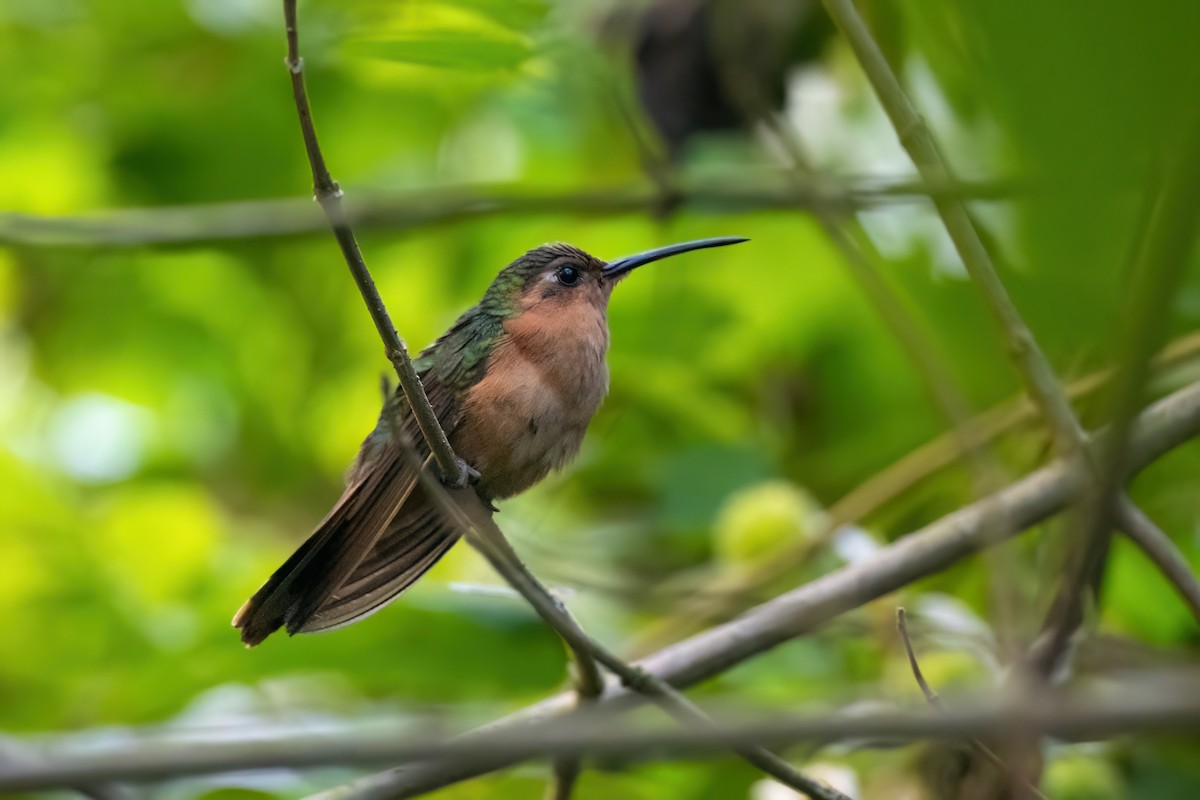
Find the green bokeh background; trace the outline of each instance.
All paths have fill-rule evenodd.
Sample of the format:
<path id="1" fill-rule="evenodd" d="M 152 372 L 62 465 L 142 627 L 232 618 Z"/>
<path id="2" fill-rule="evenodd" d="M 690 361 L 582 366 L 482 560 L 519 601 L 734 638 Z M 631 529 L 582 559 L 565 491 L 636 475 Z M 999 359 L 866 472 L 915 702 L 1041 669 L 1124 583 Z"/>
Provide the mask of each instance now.
<path id="1" fill-rule="evenodd" d="M 240 648 L 228 617 L 325 513 L 379 405 L 380 345 L 330 235 L 306 235 L 122 246 L 0 240 L 0 733 L 21 739 L 54 732 L 114 732 L 126 726 L 366 717 L 445 708 L 481 718 L 531 702 L 565 685 L 563 648 L 518 600 L 455 587 L 497 581 L 464 545 L 403 599 L 362 623 L 326 636 L 276 637 L 254 652 Z M 416 348 L 433 340 L 514 256 L 543 241 L 566 240 L 606 258 L 677 240 L 734 233 L 753 242 L 651 267 L 621 286 L 610 310 L 612 390 L 574 467 L 504 506 L 499 521 L 549 584 L 573 587 L 570 603 L 593 634 L 619 648 L 668 616 L 679 599 L 659 586 L 698 592 L 809 534 L 819 513 L 873 474 L 947 429 L 897 345 L 812 217 L 795 210 L 702 213 L 685 206 L 673 215 L 504 214 L 400 230 L 383 224 L 359 233 L 365 254 L 402 335 Z M 1014 299 L 1065 380 L 1114 363 L 1133 247 L 1158 172 L 1176 150 L 1200 77 L 1194 46 L 1200 3 L 1100 1 L 1088 4 L 910 0 L 861 4 L 956 166 L 967 177 L 1021 180 L 1037 190 L 975 207 Z M 301 196 L 309 182 L 285 70 L 280 9 L 265 0 L 4 0 L 0 15 L 0 211 L 45 216 Z M 301 5 L 307 76 L 324 149 L 348 201 L 481 181 L 529 191 L 602 190 L 646 184 L 637 145 L 614 98 L 629 93 L 623 59 L 595 42 L 607 7 L 598 3 L 313 1 Z M 975 558 L 731 672 L 697 691 L 743 708 L 817 709 L 865 698 L 919 704 L 889 620 L 901 601 L 915 611 L 928 674 L 948 694 L 992 691 L 991 651 L 954 627 L 991 628 L 988 586 L 1004 580 L 1018 591 L 1017 636 L 1034 633 L 1057 574 L 1061 526 L 1052 521 L 1008 547 L 1012 574 L 997 575 Z M 925 204 L 908 202 L 872 210 L 865 223 L 887 256 L 881 273 L 928 332 L 977 411 L 1014 397 L 1019 384 L 987 314 Z M 834 104 L 795 107 L 790 115 L 827 170 L 846 176 L 904 179 L 909 169 L 847 49 L 836 40 L 805 80 L 837 92 Z M 1051 747 L 1047 791 L 1052 797 L 1184 798 L 1200 792 L 1194 745 L 1121 739 L 1106 747 Z M 1096 640 L 1194 660 L 1200 643 L 1194 619 L 1139 552 L 1120 543 L 1113 554 Z M 585 772 L 580 798 L 750 797 L 758 775 L 731 758 Z M 1187 444 L 1139 477 L 1133 494 L 1197 566 L 1200 450 Z M 937 474 L 861 522 L 866 535 L 881 545 L 971 500 L 970 477 L 958 466 Z M 796 755 L 854 769 L 861 798 L 920 797 L 920 747 Z M 698 139 L 679 164 L 682 175 L 777 181 L 777 157 L 753 134 Z M 155 790 L 165 797 L 194 797 L 234 786 L 291 797 L 350 776 L 326 771 L 257 783 L 216 778 Z M 540 797 L 546 770 L 535 765 L 447 790 L 440 797 Z M 1045 433 L 1025 425 L 995 448 L 1013 477 L 1048 458 Z M 1172 338 L 1186 335 L 1200 321 L 1200 274 L 1192 269 L 1169 310 Z M 798 584 L 842 562 L 831 553 L 765 591 Z M 1156 378 L 1155 396 L 1195 378 L 1193 360 Z M 1100 422 L 1103 402 L 1081 400 L 1084 421 Z"/>

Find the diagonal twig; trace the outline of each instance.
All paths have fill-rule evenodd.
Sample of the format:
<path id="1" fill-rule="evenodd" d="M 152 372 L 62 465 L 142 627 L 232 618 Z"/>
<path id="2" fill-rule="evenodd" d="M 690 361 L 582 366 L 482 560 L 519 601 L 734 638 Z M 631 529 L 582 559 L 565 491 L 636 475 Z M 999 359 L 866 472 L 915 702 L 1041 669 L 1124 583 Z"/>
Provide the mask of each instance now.
<path id="1" fill-rule="evenodd" d="M 1088 477 L 1077 463 L 1058 459 L 994 495 L 960 509 L 885 547 L 871 559 L 838 569 L 745 612 L 739 617 L 665 648 L 630 665 L 680 689 L 716 676 L 783 643 L 812 631 L 841 614 L 941 570 L 991 544 L 992 517 L 1000 516 L 1009 523 L 1004 532 L 1010 536 L 1048 519 L 1074 501 Z M 1131 466 L 1139 470 L 1200 433 L 1200 383 L 1195 383 L 1154 404 L 1140 415 L 1132 436 Z M 511 765 L 521 758 L 497 756 L 485 762 L 428 764 L 373 774 L 324 795 L 324 800 L 352 798 L 371 800 L 430 791 Z M 548 699 L 488 725 L 487 730 L 507 729 L 572 713 L 576 705 L 573 691 Z M 612 688 L 597 705 L 602 708 L 621 708 L 638 700 L 629 689 Z"/>
<path id="2" fill-rule="evenodd" d="M 897 609 L 897 626 L 914 678 L 929 705 L 941 712 L 946 710 L 939 695 L 928 683 L 921 670 L 908 632 L 905 609 L 901 607 Z M 1025 790 L 1041 800 L 1047 800 L 1046 796 L 1033 784 L 1018 775 L 989 747 L 981 739 L 971 736 L 968 740 L 974 749 L 1002 773 L 1018 778 L 1025 786 Z"/>
<path id="3" fill-rule="evenodd" d="M 1119 504 L 1127 506 L 1125 516 L 1150 522 L 1123 493 L 1127 478 L 1125 465 L 1129 426 L 1145 392 L 1152 354 L 1167 333 L 1170 303 L 1185 273 L 1196 236 L 1196 214 L 1200 204 L 1200 113 L 1195 113 L 1184 133 L 1181 155 L 1163 164 L 1163 179 L 1135 258 L 1127 308 L 1118 322 L 1118 343 L 1123 352 L 1109 400 L 1112 433 L 1095 460 L 1093 485 L 1081 509 L 1077 547 L 1067 565 L 1067 575 L 1048 616 L 1033 655 L 1033 663 L 1045 675 L 1056 667 L 1073 631 L 1082 623 L 1086 588 L 1100 586 Z M 1178 586 L 1170 572 L 1163 571 L 1174 586 Z"/>
<path id="4" fill-rule="evenodd" d="M 343 192 L 328 170 L 319 145 L 305 85 L 302 57 L 299 52 L 296 0 L 283 0 L 287 41 L 286 65 L 288 69 L 306 152 L 311 168 L 315 198 L 322 208 L 384 345 L 386 356 L 394 366 L 401 388 L 436 462 L 443 481 L 454 486 L 466 485 L 472 471 L 455 453 L 431 406 L 405 345 L 396 330 L 364 260 L 342 205 Z"/>
<path id="5" fill-rule="evenodd" d="M 605 681 L 600 668 L 590 651 L 582 648 L 574 648 L 567 646 L 572 658 L 572 670 L 577 706 L 583 708 L 591 707 L 604 693 Z M 552 767 L 552 780 L 548 788 L 546 796 L 547 800 L 569 800 L 582 768 L 582 759 L 577 756 L 564 756 L 554 760 Z M 574 627 L 582 629 L 563 603 L 559 603 L 559 610 Z"/>
<path id="6" fill-rule="evenodd" d="M 1195 620 L 1200 624 L 1200 583 L 1190 567 L 1187 560 L 1164 531 L 1157 526 L 1151 519 L 1126 496 L 1118 497 L 1116 512 L 1116 523 L 1123 533 L 1148 556 L 1171 582 L 1190 609 Z"/>
<path id="7" fill-rule="evenodd" d="M 342 191 L 329 173 L 317 141 L 303 75 L 303 61 L 299 54 L 296 0 L 283 0 L 288 49 L 286 60 L 306 149 L 312 172 L 316 199 L 323 208 L 399 378 L 400 384 L 441 474 L 441 482 L 431 481 L 412 447 L 405 447 L 416 471 L 445 515 L 458 522 L 461 530 L 472 532 L 471 540 L 497 571 L 532 604 L 536 612 L 558 633 L 576 655 L 582 681 L 591 684 L 599 681 L 594 662 L 600 662 L 617 674 L 626 685 L 654 699 L 677 718 L 695 724 L 713 725 L 707 716 L 669 685 L 629 666 L 586 635 L 552 595 L 535 579 L 512 549 L 473 488 L 467 486 L 471 471 L 455 454 L 433 410 L 402 340 L 398 335 L 375 286 L 341 206 Z M 770 775 L 817 800 L 847 800 L 843 795 L 808 778 L 768 751 L 754 746 L 741 746 L 735 752 Z M 585 689 L 590 693 L 596 688 L 589 684 Z"/>
<path id="8" fill-rule="evenodd" d="M 626 663 L 602 645 L 589 637 L 563 609 L 560 601 L 542 585 L 521 561 L 475 491 L 470 488 L 450 489 L 430 479 L 428 473 L 422 472 L 422 477 L 440 510 L 467 532 L 468 539 L 502 577 L 528 601 L 538 615 L 558 633 L 573 651 L 586 653 L 615 674 L 627 688 L 650 699 L 678 720 L 687 724 L 710 729 L 716 725 L 708 716 L 671 685 L 646 671 Z M 800 773 L 773 753 L 753 744 L 738 744 L 733 749 L 739 756 L 777 780 L 816 800 L 849 800 L 845 795 Z"/>
<path id="9" fill-rule="evenodd" d="M 932 199 L 969 275 L 980 290 L 987 307 L 1007 343 L 1012 358 L 1032 400 L 1040 407 L 1059 452 L 1080 458 L 1096 490 L 1078 522 L 1080 547 L 1044 626 L 1046 645 L 1037 647 L 1029 660 L 1041 675 L 1048 675 L 1058 662 L 1067 638 L 1079 623 L 1082 586 L 1097 573 L 1105 557 L 1110 518 L 1107 511 L 1126 475 L 1118 471 L 1119 460 L 1109 456 L 1098 462 L 1085 445 L 1087 438 L 1050 364 L 1005 289 L 962 199 L 951 196 Z M 1149 330 L 1139 332 L 1122 367 L 1127 379 L 1115 392 L 1114 433 L 1108 444 L 1119 455 L 1126 446 L 1125 428 L 1143 392 L 1146 361 L 1161 337 L 1163 298 L 1169 296 L 1186 261 L 1185 247 L 1195 227 L 1181 225 L 1174 211 L 1194 213 L 1200 181 L 1192 167 L 1200 168 L 1198 149 L 1191 146 L 1186 152 L 1184 175 L 1167 184 L 1164 202 L 1172 210 L 1161 215 L 1162 227 L 1149 233 L 1141 255 L 1162 272 L 1141 283 L 1133 301 L 1135 313 L 1147 310 L 1159 317 L 1151 319 L 1138 318 Z M 904 90 L 852 0 L 823 0 L 826 10 L 847 39 L 903 145 L 922 177 L 931 182 L 950 181 L 954 178 L 931 133 Z M 1151 298 L 1158 298 L 1158 306 L 1146 305 Z"/>

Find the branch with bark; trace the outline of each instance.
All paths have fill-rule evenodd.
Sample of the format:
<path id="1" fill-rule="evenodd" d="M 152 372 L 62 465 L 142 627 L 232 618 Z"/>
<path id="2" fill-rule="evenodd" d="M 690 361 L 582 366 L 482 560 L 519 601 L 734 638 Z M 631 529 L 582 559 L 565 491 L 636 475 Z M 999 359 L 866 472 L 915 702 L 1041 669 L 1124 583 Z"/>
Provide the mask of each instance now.
<path id="1" fill-rule="evenodd" d="M 995 494 L 975 502 L 899 539 L 866 561 L 844 567 L 753 608 L 732 621 L 714 627 L 635 662 L 633 666 L 677 688 L 684 688 L 714 677 L 785 642 L 811 632 L 839 616 L 945 568 L 997 542 L 999 537 L 1012 537 L 1066 509 L 1076 498 L 1090 477 L 1079 464 L 1061 458 Z M 1200 434 L 1200 383 L 1195 383 L 1155 403 L 1137 418 L 1131 435 L 1130 464 L 1135 472 L 1156 461 L 1172 449 Z M 517 760 L 497 758 L 485 765 L 434 763 L 379 773 L 322 796 L 326 800 L 413 796 L 509 766 Z M 554 719 L 574 710 L 574 694 L 565 692 L 485 726 L 488 732 Z M 638 698 L 627 688 L 611 687 L 597 705 L 602 708 L 628 707 Z"/>
<path id="2" fill-rule="evenodd" d="M 902 741 L 971 737 L 1012 730 L 1028 730 L 1069 740 L 1089 740 L 1121 734 L 1154 733 L 1194 736 L 1200 723 L 1200 703 L 1194 693 L 1179 695 L 1177 685 L 1157 673 L 1155 691 L 1105 697 L 1044 698 L 1035 702 L 980 705 L 937 712 L 881 712 L 813 715 L 775 715 L 759 720 L 729 719 L 711 727 L 651 727 L 630 725 L 609 709 L 573 714 L 546 721 L 493 729 L 473 736 L 448 739 L 400 729 L 367 734 L 352 730 L 333 730 L 317 736 L 307 731 L 237 742 L 132 741 L 126 738 L 98 753 L 62 752 L 0 771 L 0 793 L 8 794 L 123 780 L 142 783 L 191 776 L 278 768 L 299 769 L 328 765 L 359 766 L 418 761 L 440 764 L 454 770 L 483 773 L 504 764 L 536 758 L 577 757 L 588 754 L 637 762 L 655 758 L 692 756 L 734 749 L 749 742 L 766 742 L 778 747 L 801 742 L 823 743 L 867 739 Z M 413 793 L 381 790 L 368 796 L 381 800 Z"/>
<path id="3" fill-rule="evenodd" d="M 713 723 L 700 709 L 664 682 L 633 668 L 586 635 L 553 595 L 532 575 L 512 549 L 482 499 L 467 482 L 478 475 L 456 455 L 429 402 L 417 372 L 377 290 L 342 207 L 342 191 L 330 174 L 320 149 L 308 99 L 299 47 L 296 0 L 283 0 L 287 42 L 287 64 L 307 155 L 311 167 L 315 196 L 324 211 L 400 381 L 400 385 L 441 475 L 441 482 L 431 479 L 413 448 L 406 450 L 412 465 L 443 514 L 452 519 L 503 578 L 524 597 L 570 648 L 580 669 L 579 695 L 594 699 L 599 693 L 597 662 L 611 670 L 628 687 L 648 697 L 685 724 L 712 727 Z M 741 744 L 733 749 L 737 754 L 772 777 L 816 800 L 848 800 L 844 795 L 800 773 L 777 756 L 754 744 Z M 568 794 L 578 772 L 578 763 L 568 759 L 556 763 L 554 783 Z"/>
<path id="4" fill-rule="evenodd" d="M 662 190 L 653 184 L 619 185 L 597 189 L 537 191 L 524 187 L 490 184 L 422 188 L 405 192 L 384 192 L 363 188 L 356 191 L 355 202 L 341 211 L 346 222 L 361 230 L 403 231 L 504 216 L 563 215 L 583 218 L 659 214 L 664 207 L 713 214 L 803 210 L 842 215 L 891 203 L 908 203 L 953 191 L 980 200 L 1005 199 L 1015 191 L 1010 184 L 966 182 L 950 187 L 934 187 L 909 179 L 883 180 L 846 176 L 820 184 L 798 186 L 769 174 L 750 180 L 740 175 L 717 180 L 707 179 L 673 185 L 670 206 L 664 206 Z M 100 211 L 82 215 L 48 216 L 20 213 L 0 213 L 0 244 L 46 247 L 134 247 L 310 235 L 324 230 L 328 224 L 305 197 Z"/>
<path id="5" fill-rule="evenodd" d="M 1051 365 L 1006 290 L 962 198 L 948 196 L 934 199 L 934 204 L 965 267 L 1008 346 L 1013 361 L 1031 399 L 1039 407 L 1060 453 L 1079 458 L 1090 475 L 1088 494 L 1073 522 L 1079 544 L 1068 560 L 1066 577 L 1043 625 L 1043 634 L 1030 653 L 1028 662 L 1038 674 L 1046 678 L 1059 664 L 1069 638 L 1082 622 L 1082 599 L 1087 586 L 1099 583 L 1107 553 L 1114 505 L 1128 477 L 1124 461 L 1128 426 L 1144 392 L 1149 359 L 1167 330 L 1164 309 L 1181 277 L 1195 233 L 1194 212 L 1200 198 L 1200 139 L 1189 129 L 1179 164 L 1168 164 L 1167 178 L 1140 249 L 1136 283 L 1129 302 L 1130 312 L 1122 317 L 1130 327 L 1123 340 L 1126 351 L 1112 400 L 1112 431 L 1105 450 L 1097 454 L 1087 447 L 1087 437 Z M 852 0 L 823 0 L 826 11 L 849 43 L 905 150 L 923 179 L 936 183 L 953 181 L 953 175 L 933 135 L 902 86 Z"/>

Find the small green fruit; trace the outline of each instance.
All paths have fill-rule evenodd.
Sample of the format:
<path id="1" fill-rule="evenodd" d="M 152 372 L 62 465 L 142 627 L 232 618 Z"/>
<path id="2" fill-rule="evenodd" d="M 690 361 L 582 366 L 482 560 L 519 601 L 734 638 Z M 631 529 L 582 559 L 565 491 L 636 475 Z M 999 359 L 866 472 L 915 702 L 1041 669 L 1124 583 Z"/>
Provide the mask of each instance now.
<path id="1" fill-rule="evenodd" d="M 760 561 L 817 535 L 826 525 L 825 513 L 813 497 L 805 490 L 784 481 L 772 481 L 741 490 L 730 495 L 718 513 L 715 528 L 715 552 L 719 559 L 733 566 Z"/>

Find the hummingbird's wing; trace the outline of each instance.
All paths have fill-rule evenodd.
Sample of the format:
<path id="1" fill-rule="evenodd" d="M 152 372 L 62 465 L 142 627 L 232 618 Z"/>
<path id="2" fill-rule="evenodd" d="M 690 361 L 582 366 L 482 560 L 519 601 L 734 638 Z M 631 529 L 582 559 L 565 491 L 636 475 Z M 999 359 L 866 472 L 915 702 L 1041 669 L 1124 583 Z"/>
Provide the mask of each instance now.
<path id="1" fill-rule="evenodd" d="M 336 589 L 325 603 L 298 630 L 302 632 L 314 632 L 343 626 L 362 618 L 379 609 L 406 589 L 434 565 L 460 537 L 462 531 L 444 517 L 423 486 L 418 485 L 411 494 L 385 534 L 358 565 L 351 576 Z"/>
<path id="2" fill-rule="evenodd" d="M 346 491 L 312 535 L 237 612 L 232 623 L 251 647 L 282 626 L 290 633 L 317 631 L 344 625 L 377 610 L 423 575 L 457 540 L 462 533 L 444 519 L 419 483 L 419 473 L 412 467 L 414 450 L 424 469 L 433 469 L 428 449 L 404 398 L 399 392 L 384 408 L 375 431 L 369 436 L 349 474 Z M 444 430 L 451 435 L 458 423 L 457 387 L 477 379 L 486 359 L 488 339 L 494 339 L 499 322 L 480 318 L 478 309 L 472 309 L 417 361 L 426 394 Z M 404 435 L 395 435 L 398 421 Z"/>
<path id="3" fill-rule="evenodd" d="M 386 530 L 416 485 L 419 478 L 399 453 L 392 457 L 384 456 L 347 488 L 338 502 L 309 538 L 238 611 L 233 620 L 246 644 L 255 645 L 283 625 L 292 633 L 298 631 L 339 586 L 347 580 Z"/>
<path id="4" fill-rule="evenodd" d="M 359 592 L 353 588 L 365 577 L 358 569 L 365 562 L 375 566 L 384 553 L 409 580 L 381 601 L 389 599 L 422 574 L 458 538 L 440 525 L 414 524 L 414 508 L 406 512 L 420 478 L 414 466 L 414 454 L 424 468 L 430 468 L 431 459 L 403 395 L 398 395 L 386 405 L 375 431 L 369 436 L 348 476 L 348 485 L 337 503 L 306 541 L 239 610 L 233 620 L 246 644 L 253 646 L 282 626 L 292 633 L 330 627 L 313 620 L 325 608 L 358 599 Z M 426 388 L 435 412 L 449 430 L 453 428 L 452 396 L 433 381 Z M 394 436 L 397 419 L 402 424 L 406 435 Z M 377 573 L 381 567 L 371 566 L 369 571 Z M 420 506 L 433 506 L 426 500 Z M 416 452 L 405 452 L 407 446 Z"/>
<path id="5" fill-rule="evenodd" d="M 352 573 L 298 630 L 309 632 L 341 627 L 373 613 L 405 590 L 437 562 L 461 536 L 462 531 L 444 517 L 423 486 L 417 485 L 387 529 Z M 492 346 L 500 334 L 502 320 L 477 305 L 463 314 L 449 330 L 416 361 L 427 395 L 447 434 L 452 434 L 458 423 L 458 389 L 472 385 L 480 379 Z M 408 440 L 420 443 L 419 452 L 428 452 L 423 438 L 412 419 L 405 419 Z M 353 480 L 367 462 L 369 442 L 350 474 Z"/>

